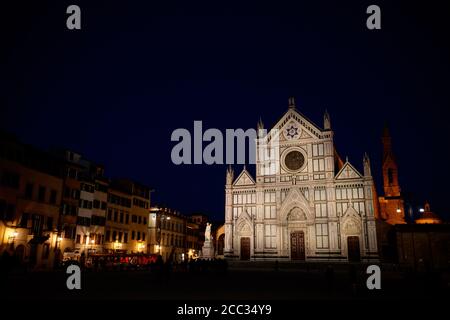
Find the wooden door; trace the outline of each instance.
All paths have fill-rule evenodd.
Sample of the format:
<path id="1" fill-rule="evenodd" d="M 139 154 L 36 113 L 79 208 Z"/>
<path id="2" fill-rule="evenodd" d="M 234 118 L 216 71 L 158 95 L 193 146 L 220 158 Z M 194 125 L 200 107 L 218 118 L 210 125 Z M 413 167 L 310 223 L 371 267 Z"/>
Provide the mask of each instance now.
<path id="1" fill-rule="evenodd" d="M 302 231 L 291 232 L 291 260 L 305 260 L 305 245 L 304 232 Z"/>
<path id="2" fill-rule="evenodd" d="M 348 256 L 348 260 L 352 262 L 355 262 L 360 261 L 360 248 L 359 237 L 357 236 L 349 236 L 347 239 Z"/>
<path id="3" fill-rule="evenodd" d="M 250 260 L 250 238 L 248 237 L 242 237 L 241 240 L 241 251 L 240 249 L 241 254 L 240 259 L 243 260 Z"/>

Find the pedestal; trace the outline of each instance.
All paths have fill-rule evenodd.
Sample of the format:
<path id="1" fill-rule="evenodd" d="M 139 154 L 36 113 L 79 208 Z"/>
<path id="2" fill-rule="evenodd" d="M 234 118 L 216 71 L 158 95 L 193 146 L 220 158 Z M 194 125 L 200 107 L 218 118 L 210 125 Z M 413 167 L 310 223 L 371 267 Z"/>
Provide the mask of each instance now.
<path id="1" fill-rule="evenodd" d="M 214 247 L 212 241 L 205 241 L 203 246 L 202 249 L 202 258 L 205 259 L 212 259 L 215 257 L 214 254 Z"/>

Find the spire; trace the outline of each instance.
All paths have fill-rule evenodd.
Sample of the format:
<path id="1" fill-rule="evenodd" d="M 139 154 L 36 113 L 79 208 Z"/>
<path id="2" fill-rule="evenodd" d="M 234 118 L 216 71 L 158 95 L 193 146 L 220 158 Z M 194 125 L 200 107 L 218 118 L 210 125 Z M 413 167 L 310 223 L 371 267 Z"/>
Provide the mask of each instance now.
<path id="1" fill-rule="evenodd" d="M 385 196 L 393 197 L 396 196 L 400 196 L 400 188 L 398 178 L 398 169 L 395 157 L 392 149 L 392 145 L 390 131 L 387 123 L 386 122 L 383 131 L 382 139 L 383 149 L 383 160 L 382 164 L 383 176 L 383 183 Z"/>
<path id="2" fill-rule="evenodd" d="M 259 132 L 260 128 L 261 130 L 264 129 L 264 125 L 261 118 L 260 116 L 257 124 L 257 129 Z"/>
<path id="3" fill-rule="evenodd" d="M 364 171 L 364 176 L 371 176 L 370 160 L 368 154 L 366 153 L 364 153 L 363 161 Z"/>
<path id="4" fill-rule="evenodd" d="M 289 101 L 289 109 L 295 109 L 296 107 L 295 103 L 295 99 L 294 97 L 290 97 L 288 101 Z"/>
<path id="5" fill-rule="evenodd" d="M 264 125 L 260 116 L 258 123 L 257 124 L 257 136 L 260 138 L 264 137 L 265 132 L 264 131 Z"/>
<path id="6" fill-rule="evenodd" d="M 382 138 L 383 148 L 383 159 L 392 152 L 392 148 L 391 137 L 389 127 L 387 122 L 386 121 L 383 130 Z"/>
<path id="7" fill-rule="evenodd" d="M 227 185 L 231 185 L 233 181 L 234 177 L 234 171 L 231 166 L 230 164 L 227 169 L 226 178 L 226 183 Z"/>
<path id="8" fill-rule="evenodd" d="M 325 108 L 324 119 L 324 128 L 325 130 L 329 130 L 331 129 L 331 125 L 330 116 L 327 110 Z"/>
<path id="9" fill-rule="evenodd" d="M 431 212 L 431 210 L 430 205 L 428 201 L 426 201 L 424 207 L 424 211 L 427 212 Z"/>

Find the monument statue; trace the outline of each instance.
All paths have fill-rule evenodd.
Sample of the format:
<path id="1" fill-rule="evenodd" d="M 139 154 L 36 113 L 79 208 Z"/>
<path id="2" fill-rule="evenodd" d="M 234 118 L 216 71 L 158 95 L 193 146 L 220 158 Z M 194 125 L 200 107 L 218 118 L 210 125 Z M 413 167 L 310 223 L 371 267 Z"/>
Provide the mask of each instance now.
<path id="1" fill-rule="evenodd" d="M 205 231 L 205 241 L 211 241 L 211 223 L 207 223 Z"/>
<path id="2" fill-rule="evenodd" d="M 205 240 L 202 249 L 202 258 L 207 259 L 213 259 L 214 257 L 214 248 L 212 239 L 211 234 L 211 228 L 212 224 L 211 223 L 207 223 L 205 230 Z"/>

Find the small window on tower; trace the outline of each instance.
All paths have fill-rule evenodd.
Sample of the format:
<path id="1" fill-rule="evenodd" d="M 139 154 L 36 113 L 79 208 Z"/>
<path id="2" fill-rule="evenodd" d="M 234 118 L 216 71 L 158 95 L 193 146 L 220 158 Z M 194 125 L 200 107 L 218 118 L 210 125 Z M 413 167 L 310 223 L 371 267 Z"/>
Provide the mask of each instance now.
<path id="1" fill-rule="evenodd" d="M 394 184 L 393 183 L 394 170 L 390 168 L 389 168 L 387 173 L 388 175 L 388 184 L 390 185 Z"/>

